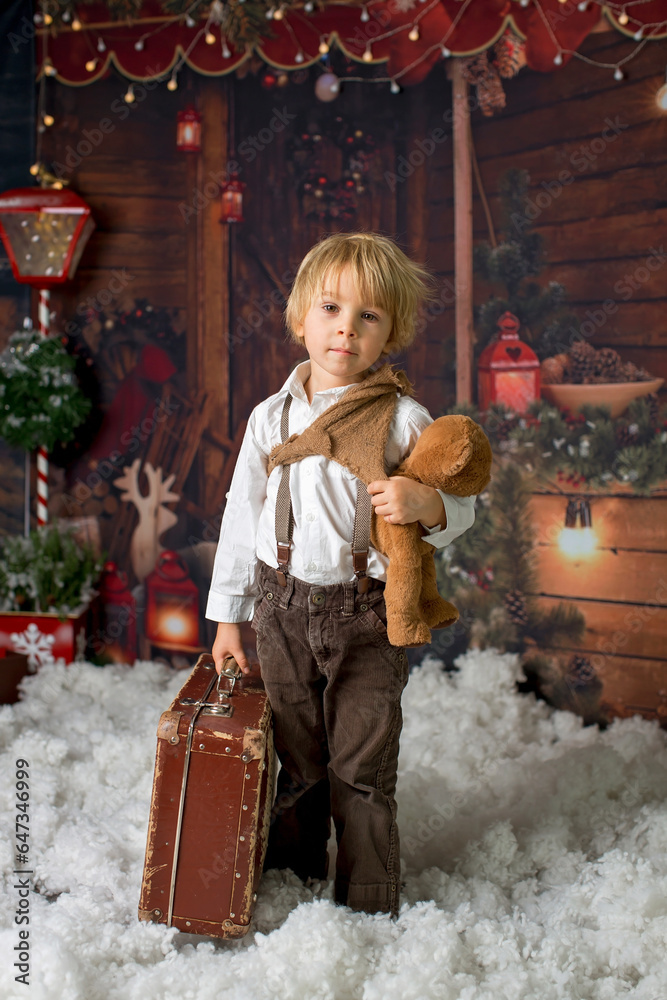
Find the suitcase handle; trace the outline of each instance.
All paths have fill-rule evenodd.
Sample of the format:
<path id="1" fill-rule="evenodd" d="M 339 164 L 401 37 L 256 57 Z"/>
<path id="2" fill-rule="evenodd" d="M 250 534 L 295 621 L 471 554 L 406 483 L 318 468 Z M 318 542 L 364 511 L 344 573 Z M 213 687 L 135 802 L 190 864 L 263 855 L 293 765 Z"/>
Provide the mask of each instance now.
<path id="1" fill-rule="evenodd" d="M 233 694 L 236 683 L 242 673 L 233 656 L 224 658 L 222 667 L 217 680 L 216 690 L 218 697 L 218 702 L 224 705 Z M 223 678 L 229 679 L 230 683 L 228 691 L 223 691 L 220 686 Z"/>

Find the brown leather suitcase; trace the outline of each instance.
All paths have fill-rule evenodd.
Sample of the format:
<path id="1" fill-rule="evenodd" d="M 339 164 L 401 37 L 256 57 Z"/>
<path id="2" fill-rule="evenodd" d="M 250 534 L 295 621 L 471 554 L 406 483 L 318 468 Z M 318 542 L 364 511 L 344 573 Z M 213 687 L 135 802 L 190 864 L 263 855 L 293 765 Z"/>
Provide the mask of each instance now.
<path id="1" fill-rule="evenodd" d="M 244 679 L 232 657 L 227 658 L 219 680 L 210 653 L 202 655 L 170 708 L 162 714 L 158 727 L 157 749 L 139 918 L 174 926 L 186 932 L 221 937 L 240 937 L 248 931 L 266 850 L 275 772 L 270 706 L 263 688 Z"/>

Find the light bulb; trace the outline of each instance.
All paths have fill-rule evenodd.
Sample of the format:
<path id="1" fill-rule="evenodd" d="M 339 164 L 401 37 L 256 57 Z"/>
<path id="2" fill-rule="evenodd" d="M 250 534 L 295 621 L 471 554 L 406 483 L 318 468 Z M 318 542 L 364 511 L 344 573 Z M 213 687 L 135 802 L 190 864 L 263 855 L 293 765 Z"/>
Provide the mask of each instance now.
<path id="1" fill-rule="evenodd" d="M 555 56 L 553 61 L 555 65 L 561 65 L 563 61 L 563 58 L 561 53 L 560 52 Z"/>
<path id="2" fill-rule="evenodd" d="M 639 41 L 642 39 L 643 35 L 643 27 L 640 27 L 635 33 L 633 36 L 634 40 Z"/>
<path id="3" fill-rule="evenodd" d="M 302 63 L 304 60 L 304 55 L 302 51 L 298 51 L 295 56 L 294 59 L 296 63 Z"/>
<path id="4" fill-rule="evenodd" d="M 284 14 L 282 6 L 275 10 L 274 17 L 274 19 L 279 21 L 283 19 Z"/>
<path id="5" fill-rule="evenodd" d="M 144 41 L 143 39 L 139 39 L 135 42 L 134 46 L 135 50 L 140 51 L 144 50 Z"/>
<path id="6" fill-rule="evenodd" d="M 366 22 L 370 20 L 370 16 L 367 9 L 365 5 L 363 5 L 361 11 L 360 18 L 362 22 Z"/>
<path id="7" fill-rule="evenodd" d="M 330 48 L 326 41 L 322 40 L 319 45 L 319 50 L 318 48 L 319 53 L 323 55 L 329 53 Z"/>
<path id="8" fill-rule="evenodd" d="M 662 111 L 667 111 L 667 78 L 665 83 L 660 87 L 656 94 L 656 101 L 658 108 Z"/>
<path id="9" fill-rule="evenodd" d="M 44 24 L 48 26 L 49 25 L 53 23 L 53 18 L 49 13 L 45 13 L 44 16 Z"/>
<path id="10" fill-rule="evenodd" d="M 196 21 L 188 14 L 185 19 L 186 27 L 191 28 L 195 27 L 196 25 Z"/>
<path id="11" fill-rule="evenodd" d="M 175 74 L 170 79 L 167 84 L 167 89 L 173 92 L 178 88 L 178 84 Z"/>
<path id="12" fill-rule="evenodd" d="M 227 45 L 226 41 L 223 41 L 222 46 L 222 55 L 224 59 L 229 59 L 231 56 L 231 52 Z"/>
<path id="13" fill-rule="evenodd" d="M 99 37 L 97 43 L 97 48 L 99 52 L 103 52 L 106 51 L 106 45 L 104 41 L 101 37 Z"/>
<path id="14" fill-rule="evenodd" d="M 34 176 L 38 175 L 39 171 L 39 164 L 35 163 L 30 166 L 30 174 Z"/>
<path id="15" fill-rule="evenodd" d="M 623 71 L 619 68 L 621 67 L 616 67 L 614 74 L 614 79 L 618 81 L 620 81 L 624 79 Z"/>
<path id="16" fill-rule="evenodd" d="M 130 84 L 127 91 L 124 96 L 124 101 L 129 104 L 133 103 L 135 101 L 135 97 L 133 88 L 133 84 Z"/>
<path id="17" fill-rule="evenodd" d="M 416 24 L 409 33 L 408 38 L 412 41 L 416 41 L 420 38 L 419 29 Z"/>
<path id="18" fill-rule="evenodd" d="M 276 8 L 272 7 L 266 11 L 265 16 L 268 19 L 273 19 L 275 14 L 275 9 Z"/>
<path id="19" fill-rule="evenodd" d="M 392 79 L 390 87 L 390 90 L 392 94 L 396 94 L 400 93 L 400 87 L 396 81 Z"/>
<path id="20" fill-rule="evenodd" d="M 451 52 L 447 47 L 443 45 L 441 49 L 442 58 L 447 58 L 451 57 Z"/>
<path id="21" fill-rule="evenodd" d="M 585 12 L 588 8 L 588 0 L 581 0 L 583 1 L 578 4 L 578 10 L 582 12 Z"/>
<path id="22" fill-rule="evenodd" d="M 307 1 L 304 5 L 304 10 L 307 14 L 308 13 L 312 12 L 314 8 L 314 4 L 310 1 L 312 0 L 307 0 Z"/>
<path id="23" fill-rule="evenodd" d="M 87 61 L 85 67 L 88 72 L 93 72 L 95 69 L 99 59 L 95 58 Z"/>
<path id="24" fill-rule="evenodd" d="M 205 42 L 210 45 L 215 43 L 215 36 L 211 31 L 207 31 L 205 37 Z"/>
<path id="25" fill-rule="evenodd" d="M 628 15 L 624 8 L 618 18 L 619 24 L 624 26 L 628 24 L 629 19 Z"/>
<path id="26" fill-rule="evenodd" d="M 45 114 L 43 117 L 43 121 L 46 126 L 49 127 L 53 125 L 55 119 L 49 114 Z"/>
<path id="27" fill-rule="evenodd" d="M 81 30 L 82 26 L 82 25 L 78 17 L 75 17 L 72 22 L 72 30 L 77 31 Z"/>
<path id="28" fill-rule="evenodd" d="M 362 56 L 362 60 L 366 62 L 372 62 L 373 57 L 370 45 L 371 44 L 367 44 L 366 48 Z"/>
<path id="29" fill-rule="evenodd" d="M 57 75 L 57 71 L 49 59 L 44 65 L 44 71 L 46 75 L 52 77 Z"/>

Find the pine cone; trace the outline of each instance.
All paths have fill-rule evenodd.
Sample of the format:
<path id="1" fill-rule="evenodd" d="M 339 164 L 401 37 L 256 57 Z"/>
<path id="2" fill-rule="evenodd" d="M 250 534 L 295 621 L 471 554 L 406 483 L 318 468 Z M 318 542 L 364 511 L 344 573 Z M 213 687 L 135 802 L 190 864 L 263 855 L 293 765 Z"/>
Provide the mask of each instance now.
<path id="1" fill-rule="evenodd" d="M 599 686 L 600 682 L 596 673 L 595 669 L 587 657 L 579 655 L 573 655 L 566 669 L 565 676 L 566 682 L 571 689 L 580 691 L 595 686 Z"/>
<path id="2" fill-rule="evenodd" d="M 513 623 L 519 626 L 525 626 L 528 622 L 527 607 L 525 595 L 520 591 L 514 590 L 506 593 L 504 598 L 504 602 L 509 620 Z"/>
<path id="3" fill-rule="evenodd" d="M 513 78 L 526 63 L 525 44 L 521 39 L 508 29 L 498 41 L 495 46 L 495 62 L 499 75 L 504 78 Z"/>
<path id="4" fill-rule="evenodd" d="M 652 376 L 643 368 L 637 366 L 631 362 L 628 362 L 622 365 L 623 381 L 647 381 L 652 379 Z"/>
<path id="5" fill-rule="evenodd" d="M 546 385 L 555 384 L 562 384 L 565 380 L 565 366 L 558 355 L 544 359 L 541 363 L 540 370 L 541 382 Z"/>
<path id="6" fill-rule="evenodd" d="M 603 348 L 596 352 L 596 370 L 595 374 L 600 377 L 600 380 L 606 382 L 616 382 L 622 379 L 622 370 L 623 364 L 620 357 L 617 352 L 610 348 Z"/>
<path id="7" fill-rule="evenodd" d="M 489 63 L 487 52 L 483 51 L 478 54 L 462 61 L 462 75 L 469 84 L 475 85 L 480 107 L 484 116 L 489 117 L 493 115 L 494 111 L 505 107 L 505 95 L 500 78 L 494 66 Z"/>
<path id="8" fill-rule="evenodd" d="M 573 383 L 583 383 L 596 375 L 596 351 L 587 341 L 575 341 L 570 348 L 571 369 L 570 378 Z"/>
<path id="9" fill-rule="evenodd" d="M 615 437 L 617 448 L 619 449 L 637 444 L 638 429 L 636 424 L 622 423 L 616 426 L 615 433 Z"/>

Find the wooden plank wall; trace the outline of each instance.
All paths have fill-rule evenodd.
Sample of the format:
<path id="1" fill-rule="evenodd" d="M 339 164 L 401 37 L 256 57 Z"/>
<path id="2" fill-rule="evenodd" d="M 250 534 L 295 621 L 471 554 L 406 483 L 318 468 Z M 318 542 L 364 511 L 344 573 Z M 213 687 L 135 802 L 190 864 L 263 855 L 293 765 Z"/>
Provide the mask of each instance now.
<path id="1" fill-rule="evenodd" d="M 592 521 L 597 541 L 596 551 L 585 557 L 569 557 L 559 549 L 558 538 L 564 523 L 566 497 L 546 492 L 532 496 L 532 512 L 537 541 L 539 603 L 545 610 L 562 600 L 573 601 L 586 618 L 586 632 L 580 643 L 563 643 L 559 649 L 550 651 L 566 663 L 574 653 L 587 657 L 602 683 L 601 699 L 622 713 L 632 708 L 647 716 L 667 720 L 667 557 L 667 492 L 646 498 L 620 492 L 613 496 L 594 495 L 590 498 Z"/>
<path id="2" fill-rule="evenodd" d="M 143 99 L 128 106 L 122 99 L 128 85 L 113 73 L 89 87 L 58 87 L 57 126 L 45 133 L 43 159 L 63 163 L 72 188 L 90 204 L 96 225 L 73 281 L 53 296 L 59 322 L 77 316 L 77 307 L 109 287 L 115 273 L 125 269 L 123 290 L 114 296 L 108 308 L 128 307 L 135 298 L 148 297 L 154 305 L 177 308 L 181 329 L 186 324 L 186 245 L 183 219 L 178 207 L 186 192 L 186 156 L 175 153 L 175 117 L 183 102 L 161 85 L 153 87 Z M 98 143 L 77 163 L 77 147 L 89 133 Z M 104 118 L 111 123 L 113 129 L 104 135 L 99 127 Z M 68 149 L 75 151 L 68 161 Z"/>
<path id="3" fill-rule="evenodd" d="M 527 169 L 531 176 L 531 197 L 539 199 L 534 226 L 545 238 L 547 266 L 538 281 L 561 280 L 568 293 L 568 303 L 589 334 L 595 347 L 609 346 L 659 376 L 667 377 L 667 326 L 664 321 L 667 295 L 667 266 L 648 272 L 645 263 L 654 248 L 665 247 L 664 230 L 667 214 L 663 190 L 667 156 L 667 116 L 658 111 L 653 97 L 664 79 L 667 45 L 658 43 L 646 46 L 626 67 L 628 79 L 617 83 L 610 69 L 600 69 L 575 59 L 551 75 L 522 70 L 514 80 L 505 81 L 507 108 L 488 119 L 475 109 L 472 116 L 472 133 L 482 179 L 496 228 L 500 225 L 499 177 L 510 167 Z M 421 172 L 426 176 L 426 239 L 415 244 L 418 255 L 433 267 L 448 290 L 446 310 L 428 326 L 428 366 L 419 367 L 418 377 L 425 387 L 425 403 L 437 414 L 443 376 L 450 382 L 451 351 L 449 345 L 453 332 L 453 211 L 451 142 L 448 137 L 401 188 L 416 194 Z M 414 103 L 410 121 L 416 123 L 407 145 L 413 153 L 441 123 L 442 111 L 449 106 L 449 89 L 437 67 L 426 82 L 406 95 Z M 634 43 L 607 32 L 588 36 L 580 53 L 595 60 L 613 63 L 627 55 Z M 474 187 L 474 239 L 488 239 L 488 231 L 478 192 Z M 601 322 L 600 306 L 606 299 L 613 299 L 617 310 Z M 475 301 L 482 302 L 492 292 L 475 279 Z M 560 186 L 560 172 L 569 170 L 570 182 Z M 627 287 L 626 274 L 634 280 L 635 290 Z"/>

